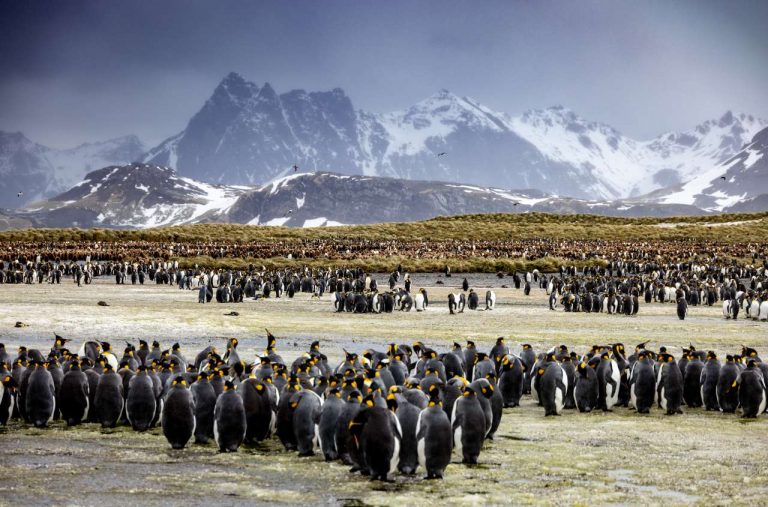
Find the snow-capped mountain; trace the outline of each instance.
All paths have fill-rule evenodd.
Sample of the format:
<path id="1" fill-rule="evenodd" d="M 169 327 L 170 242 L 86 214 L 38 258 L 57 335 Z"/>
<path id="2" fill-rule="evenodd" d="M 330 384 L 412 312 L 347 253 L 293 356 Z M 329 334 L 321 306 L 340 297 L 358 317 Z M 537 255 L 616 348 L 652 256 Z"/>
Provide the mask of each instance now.
<path id="1" fill-rule="evenodd" d="M 82 180 L 87 173 L 111 164 L 122 164 L 140 160 L 145 148 L 136 136 L 127 136 L 101 142 L 83 144 L 77 147 L 63 150 L 54 149 L 32 142 L 21 133 L 10 133 L 0 132 L 0 204 L 11 207 L 19 206 L 31 201 L 63 191 Z"/>
<path id="2" fill-rule="evenodd" d="M 721 211 L 727 208 L 732 211 L 756 211 L 768 209 L 768 129 L 767 127 L 756 134 L 748 145 L 734 156 L 700 175 L 685 184 L 651 194 L 651 200 L 662 203 L 681 203 L 693 205 L 709 211 Z"/>
<path id="3" fill-rule="evenodd" d="M 66 227 L 70 226 L 91 227 L 97 226 L 138 228 L 202 222 L 225 213 L 248 188 L 214 185 L 180 177 L 170 168 L 137 163 L 124 166 L 111 166 L 89 173 L 84 180 L 69 190 L 48 200 L 31 204 L 28 209 L 22 210 L 17 214 L 17 218 L 25 218 L 38 224 L 53 227 Z"/>
<path id="4" fill-rule="evenodd" d="M 307 93 L 301 89 L 278 95 L 268 83 L 261 87 L 232 72 L 221 82 L 205 105 L 190 121 L 186 129 L 149 152 L 144 161 L 172 167 L 188 177 L 228 184 L 262 184 L 292 172 L 294 163 L 305 171 L 323 171 L 410 179 L 441 180 L 478 185 L 537 189 L 550 193 L 588 199 L 614 199 L 638 196 L 663 187 L 687 182 L 736 154 L 767 122 L 745 114 L 726 113 L 722 118 L 705 122 L 689 131 L 665 134 L 649 141 L 630 139 L 608 125 L 587 121 L 563 107 L 529 111 L 516 117 L 491 110 L 472 99 L 443 90 L 407 109 L 390 113 L 376 114 L 354 109 L 351 100 L 340 90 Z"/>
<path id="5" fill-rule="evenodd" d="M 311 173 L 293 173 L 258 187 L 224 186 L 198 182 L 178 175 L 168 167 L 138 164 L 112 166 L 89 173 L 86 179 L 68 191 L 49 200 L 38 202 L 23 210 L 0 210 L 0 229 L 19 227 L 100 227 L 139 228 L 209 222 L 224 222 L 258 225 L 308 227 L 409 221 L 470 213 L 521 213 L 531 211 L 559 213 L 587 213 L 618 216 L 690 215 L 704 213 L 696 207 L 676 204 L 625 202 L 601 202 L 551 196 L 535 190 L 511 190 L 445 182 L 420 181 L 323 172 Z"/>

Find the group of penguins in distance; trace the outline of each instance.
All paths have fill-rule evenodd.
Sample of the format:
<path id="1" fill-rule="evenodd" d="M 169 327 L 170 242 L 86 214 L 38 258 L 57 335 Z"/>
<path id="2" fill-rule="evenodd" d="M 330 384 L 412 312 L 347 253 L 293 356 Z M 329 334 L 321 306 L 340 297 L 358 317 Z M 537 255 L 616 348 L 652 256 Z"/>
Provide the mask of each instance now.
<path id="1" fill-rule="evenodd" d="M 418 312 L 426 311 L 429 305 L 429 296 L 426 289 L 420 288 L 415 295 L 411 295 L 409 279 L 406 279 L 405 288 L 397 288 L 384 292 L 378 292 L 376 288 L 368 289 L 370 276 L 365 281 L 355 280 L 347 291 L 335 291 L 333 298 L 333 308 L 335 312 L 370 313 L 391 313 L 395 310 L 409 312 L 414 309 Z M 469 287 L 469 282 L 464 278 L 462 286 L 463 292 L 449 293 L 447 297 L 449 314 L 463 313 L 465 309 L 474 310 L 480 310 L 480 295 L 473 289 Z M 485 310 L 494 310 L 496 303 L 496 293 L 492 290 L 487 290 L 485 294 Z"/>
<path id="2" fill-rule="evenodd" d="M 389 480 L 396 471 L 414 475 L 420 466 L 428 478 L 441 478 L 454 453 L 463 463 L 476 464 L 485 440 L 493 438 L 500 425 L 503 409 L 518 406 L 523 394 L 531 394 L 549 417 L 575 407 L 581 412 L 625 406 L 645 414 L 656 404 L 669 415 L 681 413 L 681 405 L 732 412 L 741 407 L 743 417 L 756 417 L 766 411 L 768 369 L 754 349 L 744 346 L 740 354 L 728 355 L 723 364 L 712 350 L 705 353 L 689 346 L 679 361 L 663 347 L 657 353 L 639 344 L 628 358 L 623 345 L 595 346 L 581 357 L 563 345 L 538 354 L 526 343 L 519 354 L 511 353 L 503 338 L 499 338 L 488 354 L 479 351 L 471 340 L 442 354 L 422 343 L 390 345 L 385 352 L 370 349 L 359 355 L 349 351 L 333 368 L 315 340 L 308 351 L 289 364 L 276 351 L 277 338 L 267 331 L 268 347 L 252 364 L 242 360 L 237 351 L 238 339 L 228 338 L 223 357 L 214 346 L 205 347 L 190 363 L 177 343 L 169 350 L 141 341 L 138 349 L 129 343 L 119 360 L 108 342 L 86 341 L 76 354 L 66 348 L 67 339 L 57 336 L 47 358 L 38 350 L 21 347 L 13 360 L 0 343 L 0 424 L 6 425 L 13 416 L 40 428 L 61 417 L 69 426 L 92 421 L 107 428 L 126 423 L 137 431 L 146 431 L 158 424 L 173 449 L 183 449 L 193 437 L 195 443 L 206 444 L 212 437 L 221 452 L 235 452 L 243 443 L 254 444 L 276 435 L 286 449 L 298 451 L 299 456 L 310 456 L 319 450 L 327 461 L 339 460 L 372 479 Z"/>

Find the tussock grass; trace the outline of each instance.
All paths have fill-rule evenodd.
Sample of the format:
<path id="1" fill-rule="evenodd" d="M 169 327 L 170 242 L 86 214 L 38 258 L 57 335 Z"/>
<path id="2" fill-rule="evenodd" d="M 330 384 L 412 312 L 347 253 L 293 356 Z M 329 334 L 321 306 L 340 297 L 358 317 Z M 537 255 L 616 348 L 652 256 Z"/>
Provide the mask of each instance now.
<path id="1" fill-rule="evenodd" d="M 509 214 L 482 214 L 441 217 L 419 222 L 378 224 L 334 227 L 304 228 L 275 227 L 232 224 L 199 224 L 136 230 L 66 228 L 62 229 L 23 229 L 0 233 L 0 241 L 91 241 L 121 242 L 125 241 L 186 242 L 229 241 L 236 242 L 267 241 L 293 241 L 323 239 L 345 239 L 356 238 L 373 241 L 395 240 L 408 241 L 445 241 L 449 240 L 470 241 L 514 239 L 615 240 L 699 240 L 768 242 L 768 212 L 701 216 L 622 218 L 580 214 L 564 215 L 541 213 Z M 665 228 L 663 224 L 676 224 Z"/>

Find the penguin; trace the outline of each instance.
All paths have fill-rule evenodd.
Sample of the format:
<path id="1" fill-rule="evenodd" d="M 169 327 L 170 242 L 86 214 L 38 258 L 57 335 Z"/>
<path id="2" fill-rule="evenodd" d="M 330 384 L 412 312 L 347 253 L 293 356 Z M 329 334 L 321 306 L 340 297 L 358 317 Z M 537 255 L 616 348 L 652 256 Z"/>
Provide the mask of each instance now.
<path id="1" fill-rule="evenodd" d="M 398 470 L 405 475 L 411 475 L 415 473 L 419 464 L 418 460 L 417 443 L 416 438 L 418 418 L 422 409 L 410 403 L 403 395 L 403 391 L 402 387 L 393 387 L 387 397 L 388 400 L 393 400 L 397 401 L 395 414 L 398 420 L 401 431 L 401 442 L 398 463 Z M 433 391 L 438 388 L 438 384 L 432 384 L 429 389 Z"/>
<path id="2" fill-rule="evenodd" d="M 738 398 L 742 413 L 742 418 L 755 418 L 765 412 L 767 403 L 766 386 L 763 374 L 757 366 L 757 362 L 753 359 L 748 359 L 746 369 L 742 371 L 734 386 L 738 388 Z"/>
<path id="3" fill-rule="evenodd" d="M 471 386 L 466 386 L 461 397 L 454 402 L 451 421 L 454 451 L 461 458 L 463 463 L 472 464 L 477 464 L 478 459 L 486 432 L 486 421 L 484 412 L 478 397 L 478 392 Z"/>
<path id="4" fill-rule="evenodd" d="M 492 348 L 490 352 L 490 356 L 495 366 L 495 371 L 498 372 L 500 371 L 502 361 L 507 354 L 509 354 L 509 347 L 506 345 L 503 337 L 498 337 L 495 344 Z"/>
<path id="5" fill-rule="evenodd" d="M 486 378 L 492 393 L 489 399 L 491 411 L 492 419 L 491 425 L 486 437 L 487 438 L 492 440 L 495 436 L 500 424 L 502 418 L 504 405 L 504 399 L 497 386 L 496 374 L 491 373 Z"/>
<path id="6" fill-rule="evenodd" d="M 658 406 L 664 410 L 667 415 L 673 415 L 678 413 L 682 413 L 680 407 L 682 403 L 683 387 L 683 381 L 682 374 L 673 356 L 667 353 L 663 353 L 658 356 L 660 363 L 660 367 L 657 375 L 656 390 L 658 402 Z"/>
<path id="7" fill-rule="evenodd" d="M 495 307 L 496 300 L 496 296 L 495 292 L 491 290 L 487 290 L 486 293 L 485 299 L 486 305 L 486 310 L 493 310 Z"/>
<path id="8" fill-rule="evenodd" d="M 112 367 L 116 371 L 119 367 L 119 362 L 115 354 L 113 353 L 111 345 L 107 342 L 100 342 L 101 348 L 101 355 L 105 357 L 107 361 Z"/>
<path id="9" fill-rule="evenodd" d="M 454 314 L 455 314 L 458 308 L 458 304 L 457 299 L 455 294 L 449 292 L 448 297 L 448 302 L 449 314 L 453 315 Z"/>
<path id="10" fill-rule="evenodd" d="M 104 372 L 99 378 L 94 399 L 94 405 L 93 409 L 96 414 L 96 421 L 100 423 L 103 428 L 114 428 L 119 421 L 122 415 L 124 407 L 123 388 L 123 381 L 119 374 L 113 371 L 111 365 L 105 365 Z"/>
<path id="11" fill-rule="evenodd" d="M 574 398 L 579 412 L 586 413 L 590 412 L 597 407 L 598 403 L 599 389 L 599 384 L 596 371 L 597 361 L 586 363 L 582 361 L 576 368 L 576 382 L 574 388 Z"/>
<path id="12" fill-rule="evenodd" d="M 531 345 L 526 343 L 527 344 L 522 344 L 522 350 L 520 356 L 521 363 L 524 368 L 523 389 L 523 394 L 531 394 L 531 387 L 532 373 L 536 359 L 536 354 Z"/>
<path id="13" fill-rule="evenodd" d="M 24 398 L 26 419 L 38 428 L 44 427 L 52 421 L 56 408 L 56 393 L 52 375 L 46 368 L 42 362 L 35 360 L 34 365 L 29 374 L 28 379 L 23 398 Z"/>
<path id="14" fill-rule="evenodd" d="M 165 398 L 161 418 L 162 432 L 173 449 L 183 449 L 192 437 L 195 430 L 195 410 L 193 397 L 184 376 L 178 375 L 172 381 L 170 389 Z"/>
<path id="15" fill-rule="evenodd" d="M 684 297 L 677 298 L 677 315 L 680 320 L 684 320 L 687 314 L 687 310 L 688 304 Z"/>
<path id="16" fill-rule="evenodd" d="M 360 451 L 365 467 L 369 473 L 371 480 L 389 481 L 392 473 L 396 470 L 399 460 L 400 448 L 402 433 L 399 422 L 394 413 L 397 404 L 394 399 L 388 399 L 386 407 L 375 404 L 371 396 L 365 399 L 365 407 L 360 410 L 356 416 L 349 424 L 350 433 L 358 440 Z"/>
<path id="17" fill-rule="evenodd" d="M 645 350 L 640 350 L 637 354 L 636 359 L 631 368 L 629 384 L 630 396 L 629 406 L 635 409 L 638 413 L 647 414 L 654 403 L 655 393 L 655 374 L 652 362 Z"/>
<path id="18" fill-rule="evenodd" d="M 59 392 L 58 400 L 62 417 L 68 426 L 75 426 L 87 420 L 90 407 L 89 400 L 89 391 L 88 380 L 85 373 L 81 371 L 79 362 L 72 362 L 69 369 L 64 376 Z"/>
<path id="19" fill-rule="evenodd" d="M 145 431 L 151 428 L 157 407 L 157 399 L 153 381 L 149 374 L 146 366 L 140 366 L 138 372 L 130 381 L 125 407 L 128 420 L 132 427 L 136 431 Z"/>
<path id="20" fill-rule="evenodd" d="M 467 297 L 467 307 L 471 310 L 477 310 L 479 305 L 479 299 L 478 294 L 473 290 L 475 289 L 470 289 L 469 293 Z"/>
<path id="21" fill-rule="evenodd" d="M 522 363 L 518 357 L 510 355 L 505 355 L 501 364 L 501 373 L 498 384 L 499 391 L 503 399 L 503 404 L 504 408 L 518 407 L 523 393 L 524 373 L 524 368 Z"/>
<path id="22" fill-rule="evenodd" d="M 473 374 L 477 356 L 477 351 L 474 341 L 468 340 L 463 352 L 465 368 L 467 380 L 471 382 L 473 378 Z"/>
<path id="23" fill-rule="evenodd" d="M 298 378 L 293 373 L 286 386 L 280 394 L 279 404 L 277 410 L 276 433 L 281 442 L 286 450 L 296 450 L 297 446 L 293 424 L 293 398 L 301 389 Z"/>
<path id="24" fill-rule="evenodd" d="M 217 397 L 213 387 L 208 380 L 213 377 L 214 373 L 208 373 L 202 372 L 197 375 L 197 380 L 192 384 L 190 389 L 193 396 L 195 409 L 195 443 L 202 444 L 207 444 L 209 439 L 213 437 L 214 409 L 217 401 Z"/>
<path id="25" fill-rule="evenodd" d="M 341 391 L 339 387 L 334 387 L 329 392 L 323 404 L 318 427 L 318 436 L 320 441 L 320 445 L 325 461 L 331 461 L 336 460 L 339 456 L 336 433 L 337 433 L 337 427 L 342 417 L 345 407 L 345 402 L 341 397 Z"/>
<path id="26" fill-rule="evenodd" d="M 213 428 L 214 438 L 220 452 L 236 452 L 244 440 L 246 429 L 246 415 L 241 396 L 236 392 L 236 388 L 232 381 L 226 381 L 222 393 L 217 400 L 214 409 L 214 424 Z"/>
<path id="27" fill-rule="evenodd" d="M 598 401 L 600 408 L 604 411 L 611 411 L 618 401 L 621 375 L 616 361 L 610 358 L 609 352 L 603 352 L 600 357 L 600 361 L 596 371 L 600 388 Z"/>
<path id="28" fill-rule="evenodd" d="M 568 379 L 566 373 L 556 361 L 549 361 L 538 368 L 536 373 L 539 378 L 537 390 L 539 395 L 539 399 L 545 410 L 545 416 L 560 415 L 564 406 L 565 397 L 568 389 L 567 383 Z"/>
<path id="29" fill-rule="evenodd" d="M 439 388 L 434 385 L 429 394 L 430 398 L 427 407 L 420 411 L 416 426 L 416 443 L 419 465 L 425 470 L 427 479 L 442 479 L 446 468 L 450 462 L 452 447 L 451 423 L 442 406 L 439 395 Z"/>
<path id="30" fill-rule="evenodd" d="M 426 290 L 424 288 L 420 288 L 418 292 L 414 298 L 414 307 L 417 312 L 426 311 L 428 304 L 428 298 Z"/>
<path id="31" fill-rule="evenodd" d="M 337 424 L 335 436 L 336 444 L 338 455 L 342 462 L 347 465 L 357 465 L 355 452 L 352 445 L 350 445 L 353 438 L 350 432 L 349 424 L 357 415 L 361 407 L 362 396 L 359 391 L 354 390 L 347 394 L 346 399 L 343 398 L 345 403 Z"/>
<path id="32" fill-rule="evenodd" d="M 272 409 L 268 391 L 263 382 L 252 376 L 241 383 L 238 390 L 243 400 L 243 404 L 246 416 L 246 430 L 244 441 L 247 444 L 252 444 L 263 441 L 271 435 L 275 428 L 276 416 Z"/>
<path id="33" fill-rule="evenodd" d="M 465 293 L 466 292 L 469 290 L 469 283 L 467 279 L 468 278 L 464 278 L 462 282 L 462 289 Z"/>
<path id="34" fill-rule="evenodd" d="M 484 378 L 490 373 L 494 373 L 496 369 L 495 365 L 488 356 L 484 353 L 477 353 L 475 357 L 474 372 L 473 370 L 472 379 L 474 380 Z"/>
<path id="35" fill-rule="evenodd" d="M 16 400 L 17 383 L 12 375 L 5 373 L 0 380 L 0 426 L 6 426 L 14 411 Z"/>
<path id="36" fill-rule="evenodd" d="M 704 406 L 707 411 L 718 410 L 719 406 L 717 396 L 717 387 L 721 365 L 714 351 L 708 351 L 706 361 L 700 377 L 700 382 L 701 398 Z"/>
<path id="37" fill-rule="evenodd" d="M 318 432 L 318 426 L 322 409 L 323 403 L 322 399 L 312 390 L 304 390 L 293 395 L 291 402 L 294 436 L 297 446 L 298 453 L 300 457 L 313 456 L 315 448 L 319 447 Z"/>
<path id="38" fill-rule="evenodd" d="M 725 413 L 734 413 L 738 405 L 738 391 L 734 385 L 740 373 L 740 369 L 732 355 L 726 355 L 726 361 L 721 367 L 719 372 L 716 391 L 718 404 L 721 411 Z"/>
<path id="39" fill-rule="evenodd" d="M 565 395 L 563 409 L 575 409 L 576 407 L 574 391 L 576 379 L 576 368 L 573 363 L 570 356 L 566 356 L 561 361 L 560 365 L 566 376 L 567 380 L 567 389 Z"/>
<path id="40" fill-rule="evenodd" d="M 684 384 L 683 389 L 683 400 L 688 407 L 695 408 L 701 407 L 703 403 L 701 389 L 701 378 L 704 368 L 704 364 L 697 356 L 690 354 L 686 366 L 683 379 Z"/>

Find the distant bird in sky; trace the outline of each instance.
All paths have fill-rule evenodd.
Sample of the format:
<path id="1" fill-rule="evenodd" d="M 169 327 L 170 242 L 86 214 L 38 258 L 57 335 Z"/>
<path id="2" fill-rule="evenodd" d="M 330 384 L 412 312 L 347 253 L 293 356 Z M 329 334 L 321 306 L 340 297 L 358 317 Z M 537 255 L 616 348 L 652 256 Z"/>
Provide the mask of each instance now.
<path id="1" fill-rule="evenodd" d="M 437 154 L 438 159 L 439 157 L 447 155 L 447 152 L 441 152 Z"/>
<path id="2" fill-rule="evenodd" d="M 513 202 L 513 206 L 517 206 L 519 203 L 520 202 Z"/>
<path id="3" fill-rule="evenodd" d="M 299 168 L 300 167 L 296 164 L 295 163 L 292 167 L 295 173 L 296 172 L 297 172 Z"/>
<path id="4" fill-rule="evenodd" d="M 721 176 L 720 178 L 725 181 L 726 179 L 726 177 L 725 176 Z"/>

